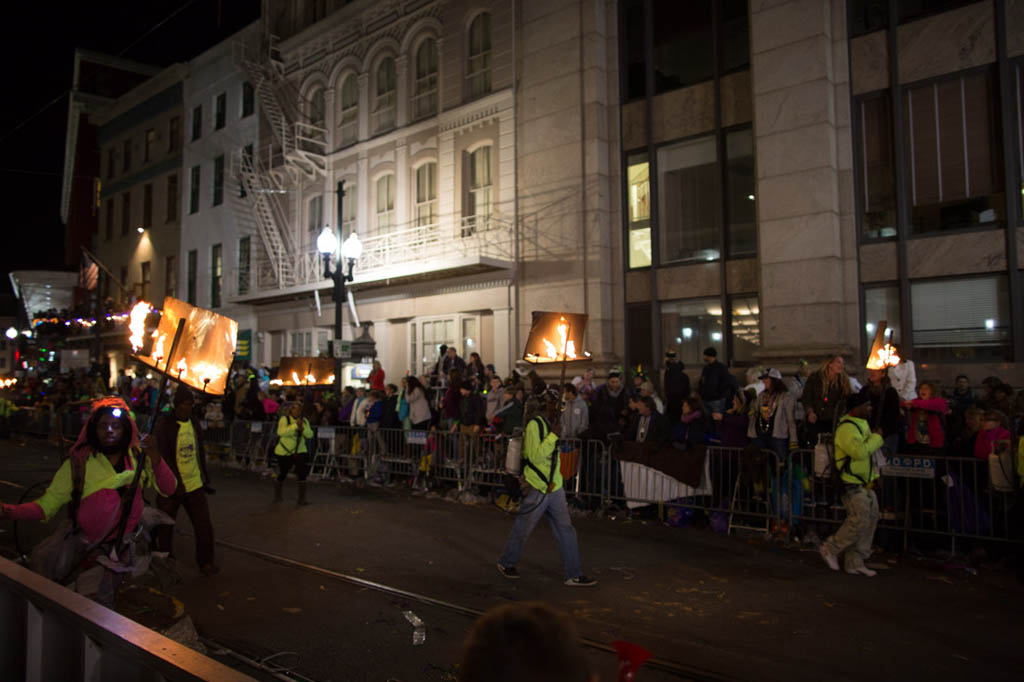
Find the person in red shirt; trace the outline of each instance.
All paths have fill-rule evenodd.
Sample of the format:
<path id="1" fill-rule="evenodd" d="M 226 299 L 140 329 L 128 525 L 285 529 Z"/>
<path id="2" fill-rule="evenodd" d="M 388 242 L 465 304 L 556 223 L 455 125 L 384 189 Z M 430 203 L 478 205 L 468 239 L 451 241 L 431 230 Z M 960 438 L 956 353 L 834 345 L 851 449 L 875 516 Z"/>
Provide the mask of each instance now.
<path id="1" fill-rule="evenodd" d="M 929 382 L 919 384 L 918 391 L 919 398 L 903 402 L 903 407 L 908 410 L 907 443 L 910 451 L 922 454 L 940 455 L 944 452 L 945 440 L 945 417 L 949 410 L 947 400 L 936 396 L 934 388 Z"/>
<path id="2" fill-rule="evenodd" d="M 377 360 L 373 360 L 372 369 L 368 377 L 371 392 L 373 390 L 384 392 L 386 387 L 385 384 L 385 373 L 382 368 L 381 363 Z"/>

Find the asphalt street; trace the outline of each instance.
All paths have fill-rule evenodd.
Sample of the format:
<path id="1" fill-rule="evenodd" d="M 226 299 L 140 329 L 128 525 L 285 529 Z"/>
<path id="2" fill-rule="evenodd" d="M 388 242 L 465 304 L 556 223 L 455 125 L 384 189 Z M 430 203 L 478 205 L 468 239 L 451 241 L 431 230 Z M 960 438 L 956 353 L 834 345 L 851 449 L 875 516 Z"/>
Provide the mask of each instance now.
<path id="1" fill-rule="evenodd" d="M 513 519 L 494 507 L 412 496 L 402 487 L 376 489 L 328 482 L 310 484 L 310 507 L 296 507 L 294 482 L 286 490 L 286 502 L 273 504 L 270 478 L 214 465 L 216 495 L 210 499 L 222 572 L 214 577 L 200 577 L 193 562 L 190 525 L 183 513 L 179 519 L 176 566 L 183 579 L 167 589 L 184 602 L 201 635 L 256 659 L 279 653 L 273 660 L 311 680 L 454 680 L 461 644 L 473 620 L 469 614 L 420 599 L 419 595 L 477 612 L 515 600 L 540 599 L 570 612 L 584 637 L 599 644 L 625 639 L 645 645 L 660 659 L 692 672 L 688 676 L 644 668 L 638 680 L 711 679 L 759 680 L 966 679 L 1018 679 L 1024 656 L 1019 646 L 1019 618 L 1024 592 L 1005 569 L 983 568 L 974 575 L 951 562 L 887 554 L 872 559 L 886 568 L 874 579 L 829 572 L 813 549 L 784 548 L 758 539 L 721 536 L 704 529 L 667 527 L 652 519 L 576 519 L 585 571 L 600 582 L 594 589 L 562 586 L 560 561 L 549 529 L 540 525 L 529 542 L 517 582 L 501 577 L 494 565 Z M 57 464 L 56 453 L 40 441 L 0 443 L 0 499 L 16 502 L 27 485 L 46 480 Z M 616 679 L 614 655 L 590 648 L 588 655 L 604 681 Z M 404 596 L 340 579 L 332 572 L 410 592 Z M 425 623 L 425 641 L 417 645 L 407 611 Z M 13 548 L 10 522 L 1 522 L 0 547 Z M 266 560 L 240 548 L 286 557 L 291 565 Z"/>

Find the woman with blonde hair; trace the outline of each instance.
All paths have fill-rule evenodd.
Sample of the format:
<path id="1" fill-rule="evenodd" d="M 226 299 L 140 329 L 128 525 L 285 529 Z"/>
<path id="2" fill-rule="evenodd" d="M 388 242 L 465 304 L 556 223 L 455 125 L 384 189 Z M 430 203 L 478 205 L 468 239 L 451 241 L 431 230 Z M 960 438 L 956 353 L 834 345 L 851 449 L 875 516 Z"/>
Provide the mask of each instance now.
<path id="1" fill-rule="evenodd" d="M 845 403 L 851 392 L 851 383 L 845 369 L 845 361 L 842 355 L 833 354 L 808 378 L 801 398 L 801 402 L 805 410 L 806 427 L 809 445 L 817 444 L 819 433 L 831 433 L 835 423 L 845 412 Z"/>

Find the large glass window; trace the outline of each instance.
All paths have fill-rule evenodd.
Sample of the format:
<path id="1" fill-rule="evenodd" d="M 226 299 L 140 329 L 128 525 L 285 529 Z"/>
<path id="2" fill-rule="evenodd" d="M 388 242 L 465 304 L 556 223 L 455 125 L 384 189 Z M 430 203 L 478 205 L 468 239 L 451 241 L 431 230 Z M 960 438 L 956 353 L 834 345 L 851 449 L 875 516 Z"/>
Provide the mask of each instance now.
<path id="1" fill-rule="evenodd" d="M 325 126 L 325 92 L 323 88 L 317 88 L 310 93 L 309 108 L 309 120 L 312 125 L 322 128 Z"/>
<path id="2" fill-rule="evenodd" d="M 152 271 L 151 270 L 151 261 L 145 261 L 141 263 L 140 284 L 140 298 L 143 300 L 150 300 L 150 288 Z"/>
<path id="3" fill-rule="evenodd" d="M 191 172 L 190 198 L 189 205 L 189 210 L 190 214 L 196 213 L 199 209 L 200 192 L 201 170 L 201 166 L 197 165 L 192 167 Z"/>
<path id="4" fill-rule="evenodd" d="M 197 261 L 198 255 L 197 250 L 191 250 L 188 252 L 187 271 L 187 302 L 192 305 L 196 305 L 197 279 L 197 271 L 198 265 Z"/>
<path id="5" fill-rule="evenodd" d="M 462 343 L 460 355 L 465 359 L 468 359 L 470 353 L 479 351 L 478 320 L 474 317 L 467 317 L 462 319 Z"/>
<path id="6" fill-rule="evenodd" d="M 652 334 L 651 303 L 646 302 L 629 304 L 626 307 L 626 331 L 628 342 L 627 367 L 632 371 L 640 366 L 649 371 L 652 367 L 652 346 L 651 342 Z M 675 346 L 664 346 L 665 350 Z"/>
<path id="7" fill-rule="evenodd" d="M 469 34 L 468 59 L 466 74 L 468 96 L 472 98 L 488 93 L 491 89 L 491 15 L 485 12 L 476 16 L 470 26 Z"/>
<path id="8" fill-rule="evenodd" d="M 624 61 L 625 79 L 623 86 L 623 100 L 628 100 L 645 97 L 646 88 L 646 50 L 644 0 L 624 0 L 620 4 L 620 9 L 622 13 L 624 45 L 622 51 Z"/>
<path id="9" fill-rule="evenodd" d="M 244 81 L 242 85 L 241 108 L 241 117 L 244 118 L 254 113 L 254 109 L 255 95 L 253 85 L 248 81 Z"/>
<path id="10" fill-rule="evenodd" d="M 627 168 L 627 184 L 629 263 L 630 268 L 649 267 L 652 263 L 650 216 L 650 196 L 649 165 L 646 154 L 636 154 L 629 157 Z"/>
<path id="11" fill-rule="evenodd" d="M 212 202 L 213 206 L 218 206 L 223 202 L 224 178 L 224 156 L 220 155 L 214 159 L 214 176 L 213 195 Z"/>
<path id="12" fill-rule="evenodd" d="M 492 209 L 491 150 L 490 145 L 479 148 L 468 154 L 468 181 L 466 207 L 463 223 L 462 236 L 468 236 L 479 229 L 486 229 L 486 222 L 490 217 Z"/>
<path id="13" fill-rule="evenodd" d="M 911 283 L 912 323 L 915 358 L 916 362 L 995 361 L 1012 361 L 1008 283 L 1005 276 L 979 277 Z"/>
<path id="14" fill-rule="evenodd" d="M 394 60 L 390 57 L 385 57 L 378 66 L 375 78 L 375 103 L 373 117 L 374 124 L 373 128 L 374 132 L 380 132 L 394 128 L 396 121 L 395 115 L 396 109 L 396 73 Z"/>
<path id="15" fill-rule="evenodd" d="M 249 292 L 250 284 L 251 260 L 251 241 L 249 236 L 240 237 L 238 244 L 238 276 L 237 287 L 239 295 L 244 295 Z"/>
<path id="16" fill-rule="evenodd" d="M 760 327 L 759 302 L 757 295 L 732 296 L 730 300 L 731 313 L 730 328 L 733 364 L 751 365 L 757 360 L 756 355 L 761 348 Z"/>
<path id="17" fill-rule="evenodd" d="M 712 8 L 712 0 L 688 0 L 684 2 L 653 2 L 653 41 L 655 92 L 659 93 L 695 84 L 712 78 L 714 64 Z"/>
<path id="18" fill-rule="evenodd" d="M 727 133 L 725 137 L 726 157 L 726 185 L 725 189 L 728 229 L 729 257 L 756 255 L 757 249 L 755 179 L 754 146 L 752 132 L 750 128 Z"/>
<path id="19" fill-rule="evenodd" d="M 376 207 L 375 226 L 377 234 L 383 234 L 389 232 L 394 225 L 395 177 L 392 173 L 378 178 L 376 185 Z"/>
<path id="20" fill-rule="evenodd" d="M 864 288 L 865 312 L 865 351 L 870 352 L 879 324 L 886 321 L 886 328 L 890 331 L 888 340 L 899 346 L 903 338 L 901 326 L 901 316 L 899 290 L 898 286 L 877 286 Z"/>
<path id="21" fill-rule="evenodd" d="M 174 173 L 168 176 L 167 181 L 167 189 L 166 222 L 176 221 L 178 217 L 178 203 L 179 199 L 178 184 L 178 175 Z"/>
<path id="22" fill-rule="evenodd" d="M 456 338 L 456 321 L 453 317 L 447 319 L 415 320 L 410 323 L 410 337 L 413 353 L 413 371 L 419 370 L 422 375 L 428 373 L 439 357 L 439 350 L 441 345 L 459 347 Z M 417 353 L 415 327 L 419 327 L 421 343 Z"/>
<path id="23" fill-rule="evenodd" d="M 144 162 L 148 163 L 152 160 L 155 152 L 157 138 L 155 129 L 151 128 L 146 130 L 144 141 Z"/>
<path id="24" fill-rule="evenodd" d="M 202 106 L 200 105 L 194 107 L 192 114 L 192 130 L 191 137 L 192 141 L 200 139 L 202 132 Z"/>
<path id="25" fill-rule="evenodd" d="M 658 149 L 660 253 L 662 262 L 710 261 L 720 259 L 719 242 L 719 194 L 717 178 L 717 156 L 715 138 L 710 136 Z"/>
<path id="26" fill-rule="evenodd" d="M 1004 192 L 995 98 L 995 86 L 992 73 L 987 71 L 909 89 L 905 93 L 905 109 L 908 191 L 910 195 L 912 232 L 916 234 L 966 228 L 1003 220 Z"/>
<path id="27" fill-rule="evenodd" d="M 219 93 L 215 100 L 215 130 L 220 130 L 226 125 L 226 93 Z"/>
<path id="28" fill-rule="evenodd" d="M 177 279 L 176 264 L 176 258 L 174 255 L 166 256 L 165 263 L 165 296 L 176 297 L 176 283 Z"/>
<path id="29" fill-rule="evenodd" d="M 181 127 L 181 120 L 180 116 L 174 116 L 169 119 L 168 138 L 168 152 L 174 152 L 180 147 Z"/>
<path id="30" fill-rule="evenodd" d="M 317 238 L 322 230 L 324 225 L 323 206 L 323 195 L 317 195 L 308 200 L 307 206 L 307 244 L 315 245 Z"/>
<path id="31" fill-rule="evenodd" d="M 339 98 L 339 113 L 338 122 L 339 132 L 339 144 L 346 145 L 354 143 L 358 137 L 358 108 L 359 100 L 358 81 L 355 74 L 349 74 L 345 78 L 340 89 Z"/>
<path id="32" fill-rule="evenodd" d="M 436 41 L 431 38 L 426 38 L 420 45 L 416 54 L 416 79 L 412 110 L 414 120 L 435 114 L 437 110 L 438 64 L 438 51 Z"/>
<path id="33" fill-rule="evenodd" d="M 357 204 L 357 192 L 355 183 L 346 181 L 345 186 L 345 196 L 342 202 L 342 238 L 346 238 L 354 230 L 356 230 Z"/>
<path id="34" fill-rule="evenodd" d="M 421 165 L 416 171 L 416 194 L 415 217 L 417 226 L 433 225 L 437 223 L 437 163 L 432 162 Z"/>
<path id="35" fill-rule="evenodd" d="M 749 66 L 749 33 L 748 0 L 720 0 L 721 68 L 722 72 L 727 73 L 741 69 Z"/>
<path id="36" fill-rule="evenodd" d="M 701 367 L 702 351 L 708 347 L 716 348 L 720 358 L 725 358 L 724 347 L 721 303 L 718 297 L 684 300 L 661 303 L 660 309 L 662 332 L 662 345 L 665 350 L 675 349 L 680 360 L 693 367 Z"/>
<path id="37" fill-rule="evenodd" d="M 221 306 L 222 285 L 223 277 L 223 263 L 222 246 L 219 244 L 214 244 L 211 250 L 211 279 L 210 300 L 211 308 L 216 308 Z"/>
<path id="38" fill-rule="evenodd" d="M 888 0 L 848 0 L 848 17 L 851 36 L 856 36 L 888 27 Z"/>
<path id="39" fill-rule="evenodd" d="M 859 100 L 855 105 L 858 113 L 860 130 L 856 142 L 861 167 L 860 188 L 860 197 L 862 204 L 862 233 L 865 238 L 872 239 L 893 237 L 897 235 L 897 216 L 890 127 L 891 114 L 889 93 L 887 92 Z"/>

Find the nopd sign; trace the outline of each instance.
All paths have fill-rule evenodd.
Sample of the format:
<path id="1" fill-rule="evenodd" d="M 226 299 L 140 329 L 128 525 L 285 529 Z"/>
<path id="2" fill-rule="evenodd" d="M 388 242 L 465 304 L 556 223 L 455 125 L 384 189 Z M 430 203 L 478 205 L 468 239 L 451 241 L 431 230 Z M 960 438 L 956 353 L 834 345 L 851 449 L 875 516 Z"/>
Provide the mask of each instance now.
<path id="1" fill-rule="evenodd" d="M 921 457 L 893 455 L 889 457 L 885 466 L 883 466 L 881 472 L 883 476 L 912 478 L 935 479 L 935 460 Z"/>

